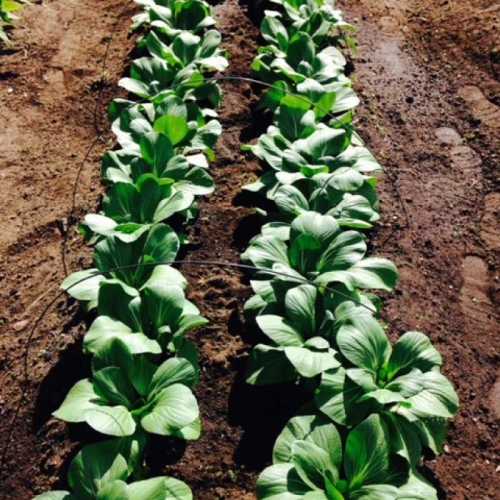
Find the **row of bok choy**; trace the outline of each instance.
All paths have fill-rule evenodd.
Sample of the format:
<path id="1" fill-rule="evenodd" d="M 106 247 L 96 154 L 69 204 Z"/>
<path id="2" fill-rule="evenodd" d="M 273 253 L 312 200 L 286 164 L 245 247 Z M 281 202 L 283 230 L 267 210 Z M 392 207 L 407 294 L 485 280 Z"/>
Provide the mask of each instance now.
<path id="1" fill-rule="evenodd" d="M 170 477 L 148 477 L 147 458 L 152 439 L 156 436 L 171 436 L 186 440 L 196 440 L 202 431 L 199 410 L 193 390 L 199 380 L 198 358 L 195 346 L 185 335 L 207 323 L 196 306 L 186 298 L 187 280 L 172 266 L 182 245 L 187 244 L 186 227 L 197 216 L 197 199 L 212 192 L 215 186 L 208 170 L 221 129 L 216 110 L 221 101 L 221 90 L 210 76 L 227 68 L 228 61 L 220 47 L 221 35 L 214 28 L 211 6 L 203 0 L 136 0 L 142 11 L 134 18 L 134 28 L 140 32 L 138 47 L 141 56 L 131 63 L 130 76 L 118 82 L 132 98 L 114 100 L 108 110 L 118 147 L 103 157 L 102 176 L 107 188 L 100 213 L 87 215 L 81 226 L 82 233 L 94 249 L 94 268 L 71 274 L 61 286 L 95 318 L 83 340 L 83 351 L 92 359 L 90 376 L 76 383 L 54 415 L 65 422 L 86 424 L 106 438 L 83 448 L 72 461 L 68 475 L 69 491 L 52 491 L 37 496 L 37 500 L 191 500 L 192 494 L 186 483 Z"/>
<path id="2" fill-rule="evenodd" d="M 309 402 L 289 421 L 274 445 L 273 464 L 262 472 L 257 483 L 258 497 L 264 500 L 345 500 L 437 499 L 436 491 L 419 471 L 425 449 L 437 454 L 442 450 L 448 423 L 458 410 L 458 398 L 450 381 L 441 373 L 442 357 L 425 334 L 415 331 L 407 332 L 392 344 L 380 319 L 381 300 L 372 292 L 393 290 L 399 278 L 395 265 L 383 257 L 367 255 L 367 232 L 379 220 L 379 205 L 376 190 L 380 166 L 353 127 L 353 115 L 359 101 L 346 74 L 346 60 L 342 51 L 351 30 L 332 0 L 271 0 L 260 29 L 265 42 L 252 66 L 255 76 L 271 85 L 261 102 L 261 109 L 272 116 L 272 124 L 258 140 L 245 148 L 262 161 L 266 169 L 260 180 L 245 187 L 262 199 L 266 221 L 241 258 L 261 269 L 251 282 L 254 293 L 245 306 L 249 322 L 254 322 L 267 341 L 252 348 L 247 381 L 255 385 L 297 383 L 310 392 Z"/>

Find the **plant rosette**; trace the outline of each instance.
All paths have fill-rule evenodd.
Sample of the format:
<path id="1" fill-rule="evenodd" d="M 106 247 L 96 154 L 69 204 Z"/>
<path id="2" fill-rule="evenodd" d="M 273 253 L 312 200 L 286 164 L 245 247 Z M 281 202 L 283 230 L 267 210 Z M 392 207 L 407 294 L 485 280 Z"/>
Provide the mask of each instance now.
<path id="1" fill-rule="evenodd" d="M 432 487 L 414 473 L 411 473 L 406 465 L 394 459 L 390 447 L 390 433 L 379 416 L 373 415 L 361 422 L 342 439 L 335 426 L 321 417 L 313 415 L 306 415 L 292 418 L 279 436 L 275 444 L 273 455 L 273 465 L 264 470 L 257 481 L 257 495 L 260 500 L 292 500 L 296 499 L 319 500 L 382 500 L 411 499 L 430 500 L 438 498 Z"/>
<path id="2" fill-rule="evenodd" d="M 84 447 L 71 462 L 68 473 L 68 484 L 72 491 L 50 491 L 36 496 L 33 500 L 192 500 L 192 494 L 188 486 L 181 481 L 170 477 L 157 477 L 145 480 L 126 482 L 136 475 L 137 469 L 141 467 L 141 461 L 144 445 L 140 438 L 123 438 L 106 441 Z"/>
<path id="3" fill-rule="evenodd" d="M 85 422 L 96 431 L 109 436 L 125 437 L 134 435 L 139 429 L 147 433 L 193 440 L 199 437 L 201 429 L 198 405 L 191 389 L 198 379 L 197 369 L 188 360 L 176 357 L 168 359 L 158 366 L 152 363 L 146 355 L 132 355 L 123 342 L 115 338 L 107 347 L 94 356 L 92 363 L 93 369 L 92 378 L 79 381 L 72 388 L 59 408 L 54 414 L 56 418 L 72 423 Z"/>
<path id="4" fill-rule="evenodd" d="M 295 286 L 309 283 L 315 286 L 321 291 L 331 293 L 341 301 L 345 291 L 350 292 L 367 289 L 392 290 L 398 281 L 398 272 L 393 263 L 386 259 L 375 257 L 365 257 L 367 249 L 365 235 L 356 231 L 343 231 L 334 217 L 313 212 L 304 212 L 293 220 L 291 225 L 279 223 L 271 223 L 263 227 L 262 234 L 254 238 L 242 258 L 259 268 L 260 273 L 271 275 L 271 280 L 255 280 L 252 284 L 261 298 L 258 302 L 262 305 L 280 300 L 286 290 Z M 334 289 L 339 286 L 337 296 Z"/>
<path id="5" fill-rule="evenodd" d="M 100 240 L 95 247 L 94 262 L 97 267 L 73 273 L 63 281 L 61 288 L 65 290 L 73 297 L 83 303 L 89 309 L 96 308 L 100 284 L 107 279 L 117 279 L 121 281 L 127 286 L 137 289 L 166 279 L 179 272 L 166 265 L 175 260 L 180 244 L 180 240 L 176 233 L 170 226 L 163 224 L 150 225 L 125 224 L 114 227 L 112 233 Z"/>
<path id="6" fill-rule="evenodd" d="M 143 8 L 143 12 L 134 17 L 134 24 L 133 29 L 137 29 L 145 24 L 165 38 L 170 39 L 185 31 L 195 34 L 200 34 L 204 32 L 209 28 L 215 25 L 215 20 L 211 14 L 212 8 L 208 3 L 202 0 L 133 0 Z"/>
<path id="7" fill-rule="evenodd" d="M 336 346 L 343 359 L 345 368 L 323 372 L 320 385 L 316 392 L 315 401 L 320 411 L 338 424 L 352 426 L 370 414 L 380 413 L 390 428 L 395 451 L 415 466 L 419 463 L 423 447 L 429 448 L 436 454 L 440 453 L 446 434 L 448 420 L 456 415 L 459 402 L 455 390 L 447 378 L 439 372 L 442 362 L 441 356 L 424 334 L 416 331 L 406 332 L 392 347 L 382 328 L 372 315 L 353 303 L 345 302 L 336 311 L 337 323 Z"/>
<path id="8" fill-rule="evenodd" d="M 121 340 L 133 354 L 174 354 L 189 359 L 193 365 L 197 365 L 196 349 L 193 343 L 185 338 L 186 334 L 207 324 L 207 320 L 201 315 L 197 307 L 185 297 L 186 280 L 175 269 L 162 266 L 154 271 L 154 276 L 139 290 L 129 287 L 119 280 L 109 279 L 101 282 L 97 303 L 97 317 L 91 325 L 83 341 L 84 351 L 89 354 L 97 354 L 107 347 L 115 339 Z"/>

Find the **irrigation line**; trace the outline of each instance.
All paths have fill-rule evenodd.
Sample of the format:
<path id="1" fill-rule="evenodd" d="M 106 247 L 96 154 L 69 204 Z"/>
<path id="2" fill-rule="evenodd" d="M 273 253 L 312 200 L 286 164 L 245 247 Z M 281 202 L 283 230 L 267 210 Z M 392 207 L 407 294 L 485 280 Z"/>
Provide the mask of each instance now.
<path id="1" fill-rule="evenodd" d="M 72 204 L 70 212 L 67 218 L 67 226 L 64 231 L 64 234 L 61 249 L 62 264 L 65 276 L 69 275 L 68 274 L 68 269 L 66 260 L 67 246 L 68 241 L 71 227 L 73 223 L 73 219 L 76 206 L 76 196 L 78 188 L 80 177 L 84 167 L 89 157 L 95 146 L 102 136 L 97 135 L 92 142 L 88 148 L 84 157 L 77 171 L 77 174 L 74 182 L 72 194 Z"/>
<path id="2" fill-rule="evenodd" d="M 314 107 L 318 107 L 316 103 L 307 97 L 284 89 L 280 87 L 275 84 L 271 84 L 267 82 L 250 77 L 246 77 L 235 75 L 225 75 L 223 76 L 217 76 L 206 79 L 207 82 L 220 81 L 241 81 L 256 84 L 282 93 L 288 96 L 292 96 L 297 98 Z M 335 118 L 335 116 L 330 110 L 320 107 L 319 109 L 327 115 L 331 117 Z"/>

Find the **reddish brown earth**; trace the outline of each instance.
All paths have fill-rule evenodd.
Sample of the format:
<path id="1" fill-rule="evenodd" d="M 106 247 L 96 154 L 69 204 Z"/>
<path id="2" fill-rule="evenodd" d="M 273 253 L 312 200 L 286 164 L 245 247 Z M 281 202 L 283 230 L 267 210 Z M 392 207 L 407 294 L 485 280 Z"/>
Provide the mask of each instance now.
<path id="1" fill-rule="evenodd" d="M 357 89 L 363 98 L 357 126 L 386 169 L 380 188 L 384 221 L 373 235 L 373 253 L 388 256 L 398 264 L 402 278 L 396 294 L 388 298 L 385 313 L 395 336 L 409 328 L 427 331 L 445 357 L 445 370 L 459 390 L 462 411 L 452 426 L 445 455 L 426 462 L 429 475 L 445 499 L 496 499 L 498 492 L 498 430 L 500 387 L 498 376 L 499 331 L 495 310 L 499 304 L 500 200 L 498 181 L 499 133 L 498 30 L 500 7 L 489 0 L 442 1 L 426 0 L 360 0 L 340 3 L 348 18 L 359 27 L 359 54 L 354 63 Z M 94 437 L 78 428 L 69 428 L 49 417 L 74 381 L 85 375 L 86 366 L 79 347 L 85 324 L 75 305 L 62 296 L 37 328 L 30 347 L 27 393 L 9 440 L 9 431 L 21 390 L 26 338 L 64 276 L 61 255 L 63 239 L 71 212 L 73 184 L 88 149 L 96 141 L 83 170 L 78 190 L 75 216 L 97 209 L 99 198 L 99 157 L 112 143 L 104 113 L 105 104 L 118 93 L 116 83 L 126 67 L 134 40 L 127 36 L 133 4 L 125 0 L 49 0 L 26 9 L 14 34 L 13 50 L 0 54 L 0 256 L 0 461 L 0 498 L 24 500 L 48 488 L 64 486 L 65 470 L 75 451 Z M 183 266 L 195 300 L 210 320 L 210 326 L 197 334 L 203 374 L 198 393 L 205 428 L 202 438 L 184 448 L 167 441 L 159 443 L 151 466 L 154 472 L 169 472 L 189 482 L 197 499 L 253 499 L 255 477 L 269 459 L 271 443 L 291 398 L 281 391 L 250 390 L 241 380 L 251 338 L 241 321 L 241 307 L 249 292 L 244 276 L 234 270 Z M 188 258 L 236 261 L 248 238 L 258 230 L 258 222 L 239 195 L 241 186 L 254 178 L 260 166 L 239 152 L 240 143 L 254 139 L 266 125 L 254 110 L 256 90 L 243 83 L 224 83 L 226 99 L 220 115 L 225 129 L 213 170 L 218 190 L 201 204 L 201 217 L 193 229 Z M 225 0 L 217 2 L 217 17 L 232 61 L 227 74 L 246 75 L 258 43 L 258 30 L 244 0 Z M 73 271 L 89 264 L 89 255 L 70 221 L 67 267 Z"/>

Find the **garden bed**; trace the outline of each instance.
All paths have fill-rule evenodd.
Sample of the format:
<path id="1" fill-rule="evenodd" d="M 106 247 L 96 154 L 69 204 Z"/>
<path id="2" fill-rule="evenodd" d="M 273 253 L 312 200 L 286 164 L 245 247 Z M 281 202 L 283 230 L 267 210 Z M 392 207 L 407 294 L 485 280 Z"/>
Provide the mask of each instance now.
<path id="1" fill-rule="evenodd" d="M 431 34 L 440 15 L 439 6 L 422 22 L 417 8 L 406 9 L 404 3 L 367 1 L 340 3 L 349 20 L 359 28 L 360 55 L 354 62 L 356 88 L 362 100 L 358 120 L 359 131 L 387 172 L 381 185 L 382 221 L 372 237 L 372 252 L 395 260 L 403 277 L 395 295 L 388 299 L 384 315 L 393 327 L 393 337 L 409 329 L 425 330 L 446 359 L 444 371 L 458 389 L 462 408 L 452 427 L 445 455 L 427 462 L 428 475 L 446 498 L 494 498 L 498 483 L 495 459 L 495 436 L 498 431 L 498 389 L 494 389 L 498 359 L 498 333 L 494 315 L 499 279 L 494 273 L 500 247 L 495 224 L 498 220 L 499 201 L 494 170 L 498 130 L 490 116 L 495 113 L 495 74 L 482 58 L 476 66 L 467 46 L 457 45 L 450 68 L 444 68 Z M 14 35 L 14 48 L 0 56 L 0 100 L 4 124 L 0 128 L 2 189 L 1 275 L 3 283 L 1 297 L 2 335 L 0 340 L 2 447 L 7 438 L 24 377 L 25 343 L 29 331 L 62 280 L 61 251 L 64 234 L 70 224 L 67 265 L 73 271 L 89 264 L 89 255 L 70 220 L 74 178 L 97 132 L 104 134 L 89 154 L 78 188 L 75 218 L 98 207 L 100 155 L 113 144 L 104 112 L 107 101 L 119 94 L 116 84 L 125 71 L 135 39 L 127 37 L 133 6 L 124 0 L 69 2 L 55 0 L 27 8 Z M 184 266 L 183 271 L 191 285 L 191 297 L 211 323 L 193 336 L 201 354 L 202 378 L 197 394 L 205 429 L 200 440 L 188 444 L 185 450 L 166 440 L 159 442 L 152 468 L 187 481 L 198 499 L 253 499 L 257 474 L 270 462 L 271 446 L 286 417 L 286 393 L 246 386 L 242 375 L 252 340 L 242 321 L 242 305 L 251 293 L 244 274 L 231 268 Z M 81 357 L 81 339 L 85 325 L 76 305 L 62 296 L 40 324 L 31 343 L 26 404 L 22 405 L 4 458 L 0 497 L 22 499 L 50 488 L 64 485 L 65 471 L 74 453 L 92 437 L 84 428 L 70 428 L 50 417 L 72 385 L 88 370 Z M 191 232 L 190 260 L 222 260 L 237 263 L 250 238 L 259 231 L 256 218 L 241 196 L 241 186 L 255 179 L 260 170 L 257 161 L 239 151 L 241 142 L 250 142 L 266 129 L 255 109 L 259 89 L 247 83 L 225 82 L 221 120 L 224 130 L 211 171 L 217 191 L 202 202 L 199 219 Z M 244 1 L 226 0 L 216 6 L 217 23 L 231 58 L 227 74 L 247 76 L 259 42 L 256 14 Z M 479 17 L 485 6 L 470 4 Z M 461 61 L 471 69 L 464 76 Z"/>

